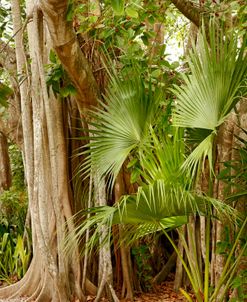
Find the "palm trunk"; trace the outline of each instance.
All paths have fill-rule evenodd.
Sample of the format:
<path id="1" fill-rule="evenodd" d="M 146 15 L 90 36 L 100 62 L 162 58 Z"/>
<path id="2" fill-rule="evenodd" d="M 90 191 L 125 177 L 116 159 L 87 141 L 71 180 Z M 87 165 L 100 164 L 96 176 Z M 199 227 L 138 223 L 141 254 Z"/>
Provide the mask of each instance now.
<path id="1" fill-rule="evenodd" d="M 219 131 L 218 138 L 217 147 L 218 155 L 217 157 L 219 161 L 219 171 L 225 168 L 223 163 L 231 160 L 233 147 L 233 137 L 234 125 L 236 121 L 236 115 L 232 112 L 228 119 L 222 126 Z M 225 262 L 225 256 L 217 253 L 215 255 L 215 273 L 214 278 L 216 286 L 222 274 Z M 215 221 L 215 248 L 217 247 L 217 243 L 224 241 L 225 233 L 225 225 L 220 221 Z M 217 188 L 217 198 L 224 201 L 225 195 L 225 191 L 226 185 L 223 181 L 219 181 Z"/>
<path id="2" fill-rule="evenodd" d="M 129 300 L 133 301 L 133 282 L 132 282 L 130 273 L 128 257 L 129 251 L 128 247 L 127 249 L 123 244 L 121 244 L 120 249 L 121 261 L 123 278 L 122 293 L 122 298 L 131 299 Z M 125 194 L 125 190 L 123 178 L 123 169 L 122 169 L 119 174 L 116 181 L 115 188 L 115 199 L 116 203 L 121 197 L 121 196 Z M 119 235 L 121 239 L 122 230 L 122 228 L 120 225 L 119 228 Z M 126 291 L 126 296 L 125 294 Z"/>
<path id="3" fill-rule="evenodd" d="M 234 132 L 235 135 L 240 137 L 246 141 L 247 139 L 246 135 L 241 131 L 241 128 L 243 129 L 247 129 L 247 108 L 246 103 L 243 99 L 237 108 L 239 116 L 239 125 L 242 128 L 237 127 L 235 127 Z M 246 199 L 245 197 L 241 197 L 237 202 L 236 206 L 237 210 L 241 213 L 245 213 L 246 216 L 247 214 L 247 210 Z M 243 272 L 247 270 L 247 257 L 245 254 L 241 259 L 237 273 L 237 276 L 240 276 Z M 238 288 L 234 289 L 233 294 L 232 292 L 231 298 L 235 298 L 236 300 L 240 300 L 241 298 L 240 296 L 242 291 L 242 293 L 247 293 L 247 287 L 246 282 L 243 287 L 244 288 Z M 233 150 L 232 158 L 233 162 L 235 160 L 239 160 L 239 154 L 237 150 Z M 235 139 L 234 141 L 234 145 L 238 146 L 240 142 Z M 238 247 L 236 252 L 236 256 L 238 255 L 240 248 L 241 247 Z M 231 193 L 235 193 L 235 188 L 233 188 Z M 238 232 L 240 228 L 236 227 L 236 232 Z M 247 230 L 245 230 L 245 234 L 247 234 Z M 241 143 L 240 146 L 241 148 Z"/>

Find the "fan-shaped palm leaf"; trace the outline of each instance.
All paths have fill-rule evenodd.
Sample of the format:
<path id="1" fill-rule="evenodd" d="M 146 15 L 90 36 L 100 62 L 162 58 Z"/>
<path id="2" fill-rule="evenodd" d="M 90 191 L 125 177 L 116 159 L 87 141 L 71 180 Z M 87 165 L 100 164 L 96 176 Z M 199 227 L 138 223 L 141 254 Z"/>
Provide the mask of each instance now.
<path id="1" fill-rule="evenodd" d="M 212 215 L 214 208 L 219 218 L 226 217 L 232 219 L 236 218 L 235 210 L 224 203 L 211 198 L 207 198 L 188 191 L 184 188 L 175 184 L 171 184 L 167 185 L 162 179 L 139 188 L 137 193 L 129 196 L 125 196 L 113 207 L 107 206 L 92 208 L 89 209 L 79 216 L 82 220 L 76 230 L 67 237 L 67 249 L 73 250 L 73 242 L 80 242 L 88 228 L 93 230 L 88 243 L 88 249 L 92 249 L 98 242 L 99 235 L 102 225 L 108 226 L 109 233 L 102 242 L 103 245 L 106 240 L 110 240 L 111 227 L 115 224 L 124 224 L 121 242 L 131 243 L 142 236 L 149 234 L 153 234 L 162 229 L 172 229 L 187 223 L 188 216 L 198 214 L 207 216 L 210 210 Z M 91 216 L 84 221 L 83 220 L 89 214 Z"/>
<path id="2" fill-rule="evenodd" d="M 146 144 L 144 149 L 139 154 L 142 170 L 141 174 L 143 179 L 145 179 L 145 182 L 151 184 L 158 179 L 162 179 L 168 184 L 172 184 L 177 183 L 184 187 L 189 185 L 190 181 L 189 174 L 181 173 L 180 166 L 184 163 L 185 158 L 185 147 L 183 137 L 183 133 L 182 129 L 173 129 L 174 131 L 168 135 L 165 133 L 155 133 L 151 127 L 150 132 L 150 139 Z"/>
<path id="3" fill-rule="evenodd" d="M 185 164 L 188 167 L 192 168 L 197 165 L 200 159 L 210 155 L 212 148 L 212 142 L 218 127 L 223 123 L 240 98 L 242 94 L 246 89 L 247 56 L 245 51 L 246 45 L 246 37 L 244 40 L 240 49 L 238 48 L 239 41 L 237 36 L 233 33 L 228 36 L 224 35 L 223 30 L 215 30 L 214 25 L 211 25 L 209 33 L 209 43 L 208 43 L 205 32 L 200 34 L 198 46 L 194 48 L 190 55 L 189 66 L 192 73 L 188 76 L 184 76 L 184 84 L 181 86 L 176 86 L 173 91 L 177 97 L 177 104 L 174 111 L 174 125 L 179 127 L 192 128 L 199 128 L 211 130 L 211 134 L 204 140 L 201 146 L 199 145 L 197 151 L 192 152 Z"/>
<path id="4" fill-rule="evenodd" d="M 134 74 L 133 78 L 125 81 L 119 80 L 112 80 L 111 85 L 107 92 L 106 101 L 107 105 L 101 102 L 101 108 L 91 113 L 92 121 L 90 129 L 91 135 L 90 142 L 87 146 L 89 149 L 87 158 L 83 168 L 87 173 L 91 169 L 96 170 L 100 178 L 110 174 L 111 181 L 115 179 L 123 163 L 129 154 L 134 150 L 140 150 L 148 137 L 149 126 L 153 124 L 155 115 L 161 100 L 161 92 L 153 93 L 151 85 L 145 88 L 144 80 Z"/>

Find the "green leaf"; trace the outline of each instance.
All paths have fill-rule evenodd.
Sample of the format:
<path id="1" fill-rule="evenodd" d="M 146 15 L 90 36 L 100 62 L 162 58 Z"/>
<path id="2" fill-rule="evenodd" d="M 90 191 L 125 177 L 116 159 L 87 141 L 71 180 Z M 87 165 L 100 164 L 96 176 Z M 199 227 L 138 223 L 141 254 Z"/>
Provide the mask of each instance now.
<path id="1" fill-rule="evenodd" d="M 137 182 L 138 178 L 139 178 L 141 173 L 140 169 L 136 169 L 138 168 L 135 169 L 132 171 L 130 181 L 132 185 L 134 183 Z"/>
<path id="2" fill-rule="evenodd" d="M 68 90 L 68 86 L 64 86 L 66 87 L 61 88 L 59 92 L 62 97 L 68 97 L 70 93 L 69 88 Z"/>
<path id="3" fill-rule="evenodd" d="M 66 19 L 67 21 L 71 21 L 73 20 L 74 10 L 74 6 L 73 1 L 69 1 L 66 14 Z"/>
<path id="4" fill-rule="evenodd" d="M 91 170 L 97 170 L 100 177 L 109 176 L 112 181 L 115 179 L 123 163 L 131 152 L 142 148 L 143 144 L 149 135 L 149 128 L 154 122 L 155 116 L 157 113 L 158 107 L 162 99 L 162 95 L 159 90 L 153 93 L 151 85 L 146 89 L 144 80 L 134 73 L 127 79 L 123 80 L 112 78 L 111 86 L 108 90 L 106 96 L 106 103 L 101 103 L 102 107 L 91 113 L 92 117 L 94 121 L 93 126 L 91 143 L 87 146 L 90 148 L 90 153 L 87 158 L 83 169 L 88 175 Z"/>
<path id="5" fill-rule="evenodd" d="M 127 7 L 125 10 L 125 11 L 127 15 L 128 16 L 132 18 L 138 18 L 139 16 L 138 12 L 134 9 L 130 7 Z"/>
<path id="6" fill-rule="evenodd" d="M 177 96 L 176 103 L 174 107 L 173 124 L 178 127 L 204 129 L 211 130 L 211 134 L 202 141 L 190 156 L 187 167 L 190 167 L 191 171 L 195 172 L 200 162 L 209 156 L 210 168 L 213 169 L 212 156 L 213 139 L 216 134 L 219 127 L 226 119 L 230 112 L 235 106 L 247 89 L 246 83 L 247 63 L 247 55 L 245 49 L 246 37 L 239 48 L 239 40 L 234 31 L 226 37 L 223 29 L 216 30 L 213 22 L 209 29 L 209 38 L 204 31 L 200 33 L 197 47 L 194 47 L 190 55 L 189 66 L 192 73 L 183 76 L 184 83 L 180 86 L 176 86 L 173 92 Z"/>
<path id="7" fill-rule="evenodd" d="M 132 159 L 129 163 L 128 162 L 127 168 L 131 168 L 132 167 L 138 162 L 137 158 Z"/>
<path id="8" fill-rule="evenodd" d="M 6 85 L 2 83 L 0 83 L 0 105 L 1 105 L 6 108 L 8 107 L 8 101 L 7 103 L 8 98 L 12 95 L 13 91 L 11 88 Z"/>
<path id="9" fill-rule="evenodd" d="M 49 57 L 50 62 L 55 64 L 56 62 L 57 64 L 57 59 L 56 54 L 53 50 L 50 50 Z"/>
<path id="10" fill-rule="evenodd" d="M 149 44 L 149 38 L 147 34 L 146 36 L 145 32 L 141 37 L 142 41 L 143 41 L 144 45 L 148 46 Z"/>
<path id="11" fill-rule="evenodd" d="M 118 15 L 123 15 L 124 13 L 124 9 L 125 1 L 123 0 L 111 0 L 112 7 L 114 11 L 115 14 Z"/>
<path id="12" fill-rule="evenodd" d="M 74 86 L 71 84 L 69 84 L 67 85 L 61 89 L 60 89 L 59 93 L 60 93 L 62 97 L 68 97 L 70 95 L 74 95 L 76 94 L 76 90 Z"/>
<path id="13" fill-rule="evenodd" d="M 152 77 L 156 78 L 160 77 L 160 76 L 162 73 L 163 72 L 159 69 L 157 69 L 153 71 L 152 70 L 151 75 Z"/>

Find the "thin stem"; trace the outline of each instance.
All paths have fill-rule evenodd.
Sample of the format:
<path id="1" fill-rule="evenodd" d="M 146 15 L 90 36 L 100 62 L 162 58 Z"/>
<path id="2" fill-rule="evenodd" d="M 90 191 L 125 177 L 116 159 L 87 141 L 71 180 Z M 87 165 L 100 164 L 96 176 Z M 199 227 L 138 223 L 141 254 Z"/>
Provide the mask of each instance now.
<path id="1" fill-rule="evenodd" d="M 192 275 L 196 277 L 194 278 L 197 288 L 202 289 L 202 284 L 198 268 L 198 263 L 196 259 L 196 247 L 193 245 L 191 253 L 192 251 L 194 255 L 194 262 L 191 256 L 190 250 L 186 241 L 184 237 L 180 232 L 179 234 L 181 237 L 185 252 L 186 252 L 186 257 L 187 255 L 188 260 Z M 192 235 L 192 231 L 190 230 L 189 229 L 189 225 L 187 230 L 191 232 Z"/>
<path id="2" fill-rule="evenodd" d="M 199 293 L 198 292 L 198 288 L 195 283 L 195 279 L 194 281 L 193 276 L 190 271 L 184 260 L 182 255 L 180 253 L 175 243 L 174 242 L 162 226 L 160 223 L 160 226 L 162 231 L 165 235 L 173 247 L 183 266 L 185 270 L 193 288 L 195 294 L 198 302 L 203 302 L 203 301 Z"/>
<path id="3" fill-rule="evenodd" d="M 204 285 L 204 298 L 205 302 L 208 302 L 209 296 L 209 272 L 210 254 L 210 240 L 211 222 L 211 215 L 210 212 L 206 218 L 206 249 L 205 262 L 205 266 Z"/>
<path id="4" fill-rule="evenodd" d="M 209 204 L 208 213 L 206 219 L 205 239 L 206 241 L 205 246 L 206 244 L 205 264 L 204 283 L 204 301 L 207 302 L 209 301 L 209 284 L 210 256 L 210 247 L 211 227 L 211 208 Z M 208 194 L 209 196 L 213 196 L 213 190 L 214 178 L 212 174 L 212 172 L 210 169 L 210 177 L 209 181 Z M 215 161 L 216 146 L 214 142 L 213 144 L 212 155 L 212 167 L 214 167 Z"/>
<path id="5" fill-rule="evenodd" d="M 246 217 L 242 225 L 240 230 L 239 231 L 233 246 L 227 258 L 227 260 L 220 278 L 214 293 L 211 298 L 210 301 L 213 301 L 213 298 L 217 296 L 221 287 L 224 282 L 226 277 L 225 276 L 227 273 L 228 268 L 232 259 L 232 257 L 235 251 L 241 235 L 244 230 L 247 223 L 247 217 Z"/>
<path id="6" fill-rule="evenodd" d="M 85 249 L 84 263 L 83 270 L 82 283 L 82 287 L 85 293 L 86 279 L 87 268 L 88 256 L 88 249 Z M 88 204 L 87 207 L 89 208 L 91 207 L 92 189 L 92 173 L 90 173 L 89 186 Z M 85 244 L 87 245 L 89 238 L 90 227 L 89 229 L 88 227 L 86 231 L 86 235 Z M 87 219 L 89 219 L 90 215 L 90 213 L 87 214 Z"/>
<path id="7" fill-rule="evenodd" d="M 224 288 L 224 290 L 221 297 L 220 298 L 219 302 L 222 302 L 224 299 L 226 293 L 229 288 L 230 284 L 231 283 L 234 276 L 237 268 L 238 268 L 239 262 L 240 262 L 243 255 L 247 247 L 247 243 L 246 243 L 243 248 L 241 252 L 238 256 L 236 260 L 232 265 L 225 277 L 224 280 L 225 282 L 226 278 L 228 280 Z M 230 275 L 228 279 L 228 277 L 229 273 Z"/>

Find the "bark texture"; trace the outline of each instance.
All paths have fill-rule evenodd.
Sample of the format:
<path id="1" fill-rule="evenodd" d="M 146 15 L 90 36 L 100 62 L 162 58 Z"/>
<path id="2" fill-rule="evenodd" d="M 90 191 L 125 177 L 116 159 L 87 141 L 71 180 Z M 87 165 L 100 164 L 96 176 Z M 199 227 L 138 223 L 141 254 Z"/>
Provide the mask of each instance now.
<path id="1" fill-rule="evenodd" d="M 48 96 L 43 65 L 47 63 L 44 51 L 44 44 L 49 48 L 49 40 L 46 40 L 47 34 L 43 22 L 43 15 L 33 1 L 26 1 L 27 13 L 32 15 L 32 22 L 27 25 L 32 75 L 28 74 L 26 67 L 26 59 L 22 43 L 20 10 L 20 4 L 18 0 L 12 0 L 12 11 L 15 34 L 17 71 L 25 76 L 25 81 L 20 86 L 23 131 L 24 137 L 24 154 L 29 201 L 29 206 L 31 217 L 33 249 L 33 259 L 28 271 L 23 279 L 15 285 L 0 290 L 0 298 L 11 297 L 28 296 L 28 301 L 51 301 L 58 302 L 71 301 L 76 297 L 83 302 L 84 296 L 81 290 L 80 264 L 77 250 L 74 251 L 73 257 L 69 258 L 63 251 L 63 244 L 66 231 L 65 222 L 72 216 L 70 188 L 68 174 L 67 150 L 63 112 L 63 105 L 61 101 L 56 99 L 51 90 Z M 70 231 L 73 227 L 72 223 L 68 223 L 66 228 Z"/>
<path id="2" fill-rule="evenodd" d="M 98 93 L 97 86 L 90 68 L 81 50 L 71 23 L 66 21 L 67 1 L 26 1 L 27 15 L 33 20 L 27 26 L 29 53 L 32 74 L 29 74 L 22 39 L 20 5 L 19 0 L 12 0 L 12 11 L 15 36 L 17 72 L 23 75 L 24 81 L 18 85 L 21 102 L 21 116 L 24 140 L 23 145 L 32 229 L 33 241 L 33 258 L 29 269 L 24 278 L 15 285 L 0 290 L 0 298 L 10 297 L 29 296 L 28 301 L 51 301 L 58 302 L 71 301 L 77 298 L 82 302 L 86 299 L 82 292 L 81 267 L 77 248 L 72 257 L 64 254 L 63 249 L 64 238 L 67 231 L 72 231 L 73 227 L 71 220 L 66 224 L 72 215 L 72 208 L 73 196 L 69 178 L 68 145 L 66 134 L 68 125 L 64 122 L 69 120 L 64 116 L 64 105 L 50 90 L 48 94 L 45 78 L 44 64 L 49 63 L 47 59 L 51 46 L 55 49 L 63 65 L 77 89 L 76 104 L 82 116 L 86 109 L 97 104 Z M 100 281 L 100 289 L 97 295 L 98 300 L 101 295 L 101 290 L 107 287 L 113 299 L 117 301 L 112 285 L 111 262 L 110 248 L 106 247 L 101 254 L 103 277 Z M 99 185 L 96 178 L 95 182 L 99 187 L 97 191 L 100 204 L 106 204 L 104 185 Z M 95 293 L 95 287 L 84 277 L 84 282 L 86 289 Z"/>
<path id="3" fill-rule="evenodd" d="M 186 17 L 198 27 L 200 26 L 200 20 L 201 16 L 200 16 L 203 11 L 200 8 L 200 7 L 195 6 L 195 3 L 191 1 L 185 0 L 172 0 L 171 2 L 175 5 L 178 10 Z"/>
<path id="4" fill-rule="evenodd" d="M 2 68 L 8 73 L 11 86 L 13 90 L 13 95 L 9 98 L 8 102 L 8 106 L 5 110 L 7 114 L 0 114 L 0 130 L 4 135 L 15 143 L 22 149 L 23 142 L 22 127 L 20 113 L 21 115 L 20 100 L 20 96 L 19 87 L 17 79 L 17 68 L 15 52 L 10 46 L 0 39 L 0 68 Z"/>
<path id="5" fill-rule="evenodd" d="M 75 33 L 73 29 L 72 22 L 68 22 L 66 19 L 67 5 L 67 1 L 53 0 L 48 1 L 42 0 L 40 2 L 40 7 L 44 15 L 46 24 L 51 36 L 53 46 L 66 71 L 67 71 L 77 90 L 77 103 L 78 107 L 82 113 L 86 108 L 97 105 L 97 100 L 99 95 L 96 83 L 89 65 L 81 50 Z"/>
<path id="6" fill-rule="evenodd" d="M 11 173 L 9 156 L 8 151 L 8 144 L 7 139 L 0 131 L 0 195 L 3 190 L 7 190 L 11 185 Z"/>

